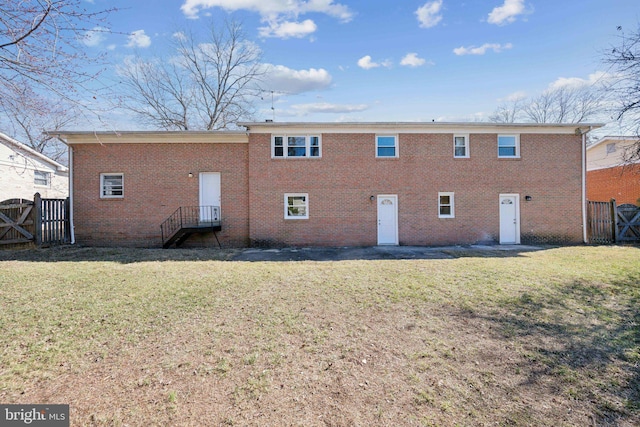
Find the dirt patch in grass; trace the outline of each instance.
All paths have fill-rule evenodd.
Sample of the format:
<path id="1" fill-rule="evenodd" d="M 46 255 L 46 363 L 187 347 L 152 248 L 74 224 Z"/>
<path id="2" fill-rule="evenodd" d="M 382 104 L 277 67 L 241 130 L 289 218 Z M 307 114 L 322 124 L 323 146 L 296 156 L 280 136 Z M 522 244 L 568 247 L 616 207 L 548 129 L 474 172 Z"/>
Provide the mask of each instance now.
<path id="1" fill-rule="evenodd" d="M 527 253 L 517 257 L 468 256 L 455 259 L 434 260 L 248 263 L 218 261 L 206 252 L 183 251 L 180 260 L 155 258 L 147 250 L 86 250 L 75 259 L 55 250 L 41 251 L 36 260 L 0 260 L 1 333 L 0 400 L 5 403 L 70 403 L 72 425 L 106 426 L 163 425 L 419 426 L 464 425 L 609 425 L 630 426 L 640 424 L 639 391 L 640 335 L 638 331 L 640 286 L 640 252 L 637 248 L 573 247 Z"/>

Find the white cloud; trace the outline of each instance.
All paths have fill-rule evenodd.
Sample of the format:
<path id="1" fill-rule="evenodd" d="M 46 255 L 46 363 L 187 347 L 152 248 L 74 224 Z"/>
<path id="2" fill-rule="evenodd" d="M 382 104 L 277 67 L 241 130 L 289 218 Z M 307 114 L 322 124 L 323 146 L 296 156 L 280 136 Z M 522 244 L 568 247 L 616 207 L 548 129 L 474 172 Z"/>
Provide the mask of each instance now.
<path id="1" fill-rule="evenodd" d="M 415 12 L 417 16 L 420 23 L 420 27 L 426 28 L 430 28 L 438 24 L 442 20 L 442 16 L 440 13 L 442 8 L 443 0 L 435 0 L 426 3 L 422 6 L 418 8 Z"/>
<path id="2" fill-rule="evenodd" d="M 312 103 L 308 104 L 298 104 L 291 107 L 295 115 L 304 115 L 316 113 L 338 113 L 336 114 L 359 112 L 367 110 L 370 107 L 366 104 L 342 104 L 320 103 Z"/>
<path id="3" fill-rule="evenodd" d="M 97 26 L 92 29 L 93 30 L 86 31 L 82 39 L 83 44 L 89 47 L 94 47 L 100 45 L 106 38 L 106 34 L 109 30 L 105 28 Z"/>
<path id="4" fill-rule="evenodd" d="M 483 112 L 475 112 L 465 116 L 459 115 L 443 115 L 431 120 L 437 122 L 450 123 L 459 122 L 468 123 L 475 122 L 475 123 L 487 121 L 487 113 Z M 419 120 L 422 121 L 429 121 L 427 120 Z"/>
<path id="5" fill-rule="evenodd" d="M 526 12 L 524 0 L 505 0 L 503 5 L 495 8 L 488 14 L 488 22 L 497 25 L 502 25 L 514 22 L 517 16 L 527 13 Z"/>
<path id="6" fill-rule="evenodd" d="M 185 36 L 184 32 L 178 31 L 179 32 L 175 32 L 172 34 L 172 38 L 174 38 L 180 41 L 186 41 L 187 39 L 186 34 Z"/>
<path id="7" fill-rule="evenodd" d="M 309 19 L 300 22 L 299 17 L 309 13 L 322 13 L 336 18 L 344 22 L 349 22 L 353 17 L 353 12 L 345 5 L 338 3 L 334 0 L 183 0 L 182 11 L 186 18 L 197 19 L 204 10 L 218 7 L 230 12 L 242 10 L 258 13 L 265 26 L 259 28 L 261 37 L 271 37 L 288 38 L 292 37 L 301 38 L 309 35 L 318 30 L 315 22 Z M 205 11 L 204 15 L 209 14 Z"/>
<path id="8" fill-rule="evenodd" d="M 520 100 L 525 99 L 527 96 L 526 92 L 522 91 L 517 91 L 510 94 L 503 98 L 499 98 L 498 101 L 503 102 L 516 102 Z"/>
<path id="9" fill-rule="evenodd" d="M 374 68 L 379 66 L 379 64 L 372 62 L 372 60 L 371 56 L 367 55 L 359 59 L 357 63 L 361 68 L 368 69 Z"/>
<path id="10" fill-rule="evenodd" d="M 128 42 L 126 46 L 129 47 L 136 47 L 145 48 L 151 46 L 151 41 L 150 37 L 146 35 L 144 30 L 136 30 L 131 33 L 128 37 Z"/>
<path id="11" fill-rule="evenodd" d="M 364 69 L 370 69 L 380 67 L 385 67 L 389 68 L 392 65 L 390 61 L 386 60 L 380 63 L 372 61 L 372 57 L 370 55 L 366 55 L 358 60 L 357 65 L 358 63 L 358 66 Z"/>
<path id="12" fill-rule="evenodd" d="M 262 37 L 275 37 L 285 39 L 293 37 L 296 38 L 302 38 L 317 31 L 317 26 L 313 20 L 308 19 L 302 22 L 291 22 L 287 21 L 281 22 L 270 22 L 268 26 L 259 28 L 261 38 Z"/>
<path id="13" fill-rule="evenodd" d="M 115 50 L 117 46 L 114 44 L 110 44 L 106 47 L 108 48 L 106 49 L 111 51 Z"/>
<path id="14" fill-rule="evenodd" d="M 265 64 L 265 74 L 262 78 L 263 82 L 262 86 L 266 89 L 289 94 L 298 94 L 304 92 L 327 89 L 331 84 L 333 78 L 326 70 L 311 68 L 307 70 L 294 70 L 284 66 L 280 65 Z"/>
<path id="15" fill-rule="evenodd" d="M 308 13 L 323 13 L 337 18 L 345 22 L 351 21 L 353 14 L 346 5 L 335 3 L 334 0 L 185 0 L 180 10 L 189 18 L 195 19 L 202 10 L 219 7 L 228 11 L 246 10 L 259 13 L 266 20 L 272 20 L 279 16 L 296 17 Z"/>
<path id="16" fill-rule="evenodd" d="M 458 56 L 465 55 L 484 55 L 488 50 L 492 50 L 497 53 L 501 52 L 504 50 L 510 49 L 514 46 L 510 43 L 508 43 L 503 45 L 494 43 L 493 44 L 487 43 L 478 47 L 474 46 L 454 48 L 453 52 Z"/>
<path id="17" fill-rule="evenodd" d="M 424 65 L 426 62 L 426 60 L 418 57 L 417 53 L 409 53 L 403 57 L 400 63 L 401 65 L 405 66 L 416 67 Z"/>
<path id="18" fill-rule="evenodd" d="M 586 86 L 590 86 L 601 83 L 605 83 L 613 77 L 611 74 L 604 72 L 599 71 L 591 74 L 585 79 L 577 77 L 573 77 L 567 78 L 561 77 L 556 80 L 549 85 L 549 90 L 559 89 L 564 87 L 575 88 Z"/>

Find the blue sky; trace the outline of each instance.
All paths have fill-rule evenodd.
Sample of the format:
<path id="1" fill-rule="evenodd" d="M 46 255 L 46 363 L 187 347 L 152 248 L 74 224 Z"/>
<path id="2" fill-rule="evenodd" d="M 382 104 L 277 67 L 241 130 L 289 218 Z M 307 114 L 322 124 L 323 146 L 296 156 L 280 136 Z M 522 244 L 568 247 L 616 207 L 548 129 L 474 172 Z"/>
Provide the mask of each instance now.
<path id="1" fill-rule="evenodd" d="M 534 96 L 553 85 L 585 83 L 600 78 L 608 71 L 602 61 L 602 53 L 619 42 L 618 26 L 629 32 L 635 31 L 640 21 L 640 2 L 636 0 L 336 0 L 156 0 L 152 1 L 87 0 L 87 8 L 103 9 L 112 6 L 120 9 L 109 17 L 111 33 L 86 39 L 87 49 L 94 53 L 105 52 L 112 64 L 103 75 L 104 82 L 117 80 L 114 67 L 135 52 L 143 56 L 165 54 L 173 34 L 187 26 L 206 27 L 209 20 L 230 17 L 241 22 L 248 38 L 261 49 L 263 60 L 272 73 L 264 82 L 264 101 L 259 103 L 256 121 L 275 117 L 277 121 L 456 121 L 485 120 L 501 102 L 514 96 Z M 111 118 L 113 128 L 132 128 L 136 125 L 116 117 Z M 271 110 L 271 91 L 274 91 L 274 111 Z"/>

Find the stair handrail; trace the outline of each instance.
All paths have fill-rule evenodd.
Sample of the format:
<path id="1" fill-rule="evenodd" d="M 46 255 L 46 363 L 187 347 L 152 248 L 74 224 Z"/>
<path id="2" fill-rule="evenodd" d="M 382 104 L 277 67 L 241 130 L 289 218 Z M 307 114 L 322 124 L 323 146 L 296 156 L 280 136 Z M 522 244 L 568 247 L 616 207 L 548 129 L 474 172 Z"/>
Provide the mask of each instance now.
<path id="1" fill-rule="evenodd" d="M 181 206 L 174 211 L 161 225 L 161 238 L 163 244 L 178 230 L 189 224 L 196 225 L 209 224 L 220 223 L 221 219 L 221 210 L 219 206 Z"/>
<path id="2" fill-rule="evenodd" d="M 163 244 L 175 231 L 182 227 L 182 207 L 178 207 L 161 225 L 161 236 Z"/>

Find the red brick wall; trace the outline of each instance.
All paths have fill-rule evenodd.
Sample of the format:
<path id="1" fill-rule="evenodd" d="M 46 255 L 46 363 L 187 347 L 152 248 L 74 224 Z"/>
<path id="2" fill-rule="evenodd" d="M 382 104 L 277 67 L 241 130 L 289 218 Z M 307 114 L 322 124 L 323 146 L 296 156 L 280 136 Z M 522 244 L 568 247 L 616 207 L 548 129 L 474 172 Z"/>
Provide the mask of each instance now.
<path id="1" fill-rule="evenodd" d="M 627 203 L 640 205 L 640 164 L 634 165 L 621 166 L 590 171 L 587 172 L 587 199 L 594 201 L 608 201 L 614 197 L 618 205 Z"/>
<path id="2" fill-rule="evenodd" d="M 499 193 L 520 193 L 522 242 L 582 242 L 581 177 L 581 138 L 573 135 L 521 135 L 521 159 L 497 159 L 497 134 L 470 134 L 470 159 L 453 159 L 452 134 L 399 134 L 399 159 L 375 159 L 375 134 L 322 134 L 322 159 L 271 159 L 270 134 L 251 133 L 249 142 L 250 238 L 253 245 L 375 245 L 377 241 L 377 203 L 369 198 L 381 194 L 398 194 L 399 242 L 405 245 L 434 245 L 497 240 L 499 233 Z M 284 220 L 284 193 L 309 193 L 309 220 Z M 438 219 L 438 192 L 455 191 L 455 219 Z M 531 201 L 524 201 L 527 195 L 531 196 Z"/>
<path id="3" fill-rule="evenodd" d="M 247 144 L 167 144 L 73 144 L 74 219 L 76 240 L 78 244 L 161 247 L 160 224 L 180 206 L 197 206 L 199 202 L 199 172 L 221 172 L 222 231 L 217 234 L 223 247 L 248 245 L 248 207 Z M 124 199 L 100 199 L 100 173 L 124 173 Z M 210 233 L 203 238 L 190 238 L 184 245 L 218 245 Z M 189 172 L 195 175 L 191 178 L 187 177 Z"/>
<path id="4" fill-rule="evenodd" d="M 111 245 L 160 246 L 160 225 L 178 206 L 198 205 L 198 172 L 221 172 L 223 229 L 218 235 L 223 246 L 270 245 L 375 245 L 377 241 L 377 194 L 398 194 L 399 244 L 410 245 L 434 245 L 499 240 L 499 193 L 515 193 L 520 195 L 522 242 L 580 242 L 582 238 L 581 185 L 581 138 L 573 135 L 520 135 L 521 159 L 497 159 L 497 134 L 470 134 L 470 159 L 453 159 L 452 134 L 399 134 L 399 159 L 375 159 L 375 134 L 322 134 L 322 159 L 271 159 L 270 134 L 251 133 L 249 144 L 139 144 L 73 144 L 73 170 L 75 229 L 77 243 L 91 245 Z M 125 173 L 125 199 L 99 199 L 100 172 Z M 309 220 L 284 220 L 284 193 L 309 193 Z M 438 219 L 438 192 L 455 192 L 455 219 Z M 210 234 L 202 239 L 190 238 L 187 245 L 217 245 Z"/>

